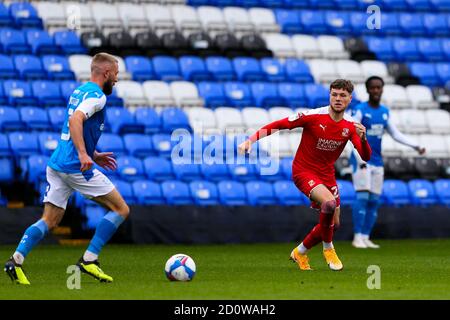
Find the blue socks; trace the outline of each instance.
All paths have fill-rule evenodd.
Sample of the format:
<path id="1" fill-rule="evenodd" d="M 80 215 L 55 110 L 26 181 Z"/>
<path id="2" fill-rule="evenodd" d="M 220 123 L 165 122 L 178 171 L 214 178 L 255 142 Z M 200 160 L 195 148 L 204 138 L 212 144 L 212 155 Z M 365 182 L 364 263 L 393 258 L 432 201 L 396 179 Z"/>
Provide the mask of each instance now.
<path id="1" fill-rule="evenodd" d="M 28 254 L 44 237 L 48 232 L 48 227 L 44 220 L 41 219 L 29 227 L 25 232 L 17 248 L 16 249 L 16 253 L 18 253 L 24 257 L 17 263 L 23 263 L 23 260 Z"/>
<path id="2" fill-rule="evenodd" d="M 95 232 L 94 236 L 91 241 L 85 255 L 92 258 L 88 260 L 94 260 L 98 255 L 105 244 L 109 241 L 120 225 L 125 219 L 117 213 L 113 212 L 108 212 L 103 218 L 98 225 Z"/>
<path id="3" fill-rule="evenodd" d="M 369 202 L 368 200 L 367 210 L 364 223 L 361 232 L 364 235 L 370 235 L 377 218 L 377 209 L 378 211 L 380 195 L 372 193 L 370 193 Z"/>
<path id="4" fill-rule="evenodd" d="M 363 226 L 364 226 L 367 209 L 369 200 L 369 192 L 365 191 L 366 192 L 357 192 L 355 201 L 352 210 L 353 225 L 354 233 L 357 234 L 362 233 Z"/>

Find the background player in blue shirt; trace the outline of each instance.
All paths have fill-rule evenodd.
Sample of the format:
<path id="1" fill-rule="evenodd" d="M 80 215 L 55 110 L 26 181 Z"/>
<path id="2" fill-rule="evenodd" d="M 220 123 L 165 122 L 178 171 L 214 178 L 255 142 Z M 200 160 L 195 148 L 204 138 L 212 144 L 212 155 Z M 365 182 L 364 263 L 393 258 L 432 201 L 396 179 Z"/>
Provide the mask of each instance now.
<path id="1" fill-rule="evenodd" d="M 30 284 L 22 269 L 22 265 L 26 256 L 52 228 L 56 227 L 62 219 L 70 196 L 74 191 L 78 191 L 84 196 L 91 199 L 110 210 L 98 224 L 93 238 L 84 254 L 77 263 L 82 272 L 86 273 L 103 282 L 110 282 L 114 279 L 103 272 L 99 267 L 98 256 L 102 248 L 110 239 L 120 225 L 129 216 L 129 208 L 110 180 L 98 170 L 93 168 L 94 162 L 105 169 L 116 170 L 116 162 L 111 152 L 98 153 L 95 149 L 104 127 L 106 96 L 112 93 L 113 87 L 118 80 L 118 61 L 111 55 L 104 53 L 99 53 L 93 57 L 91 64 L 91 80 L 77 88 L 72 94 L 68 102 L 66 118 L 61 133 L 60 140 L 48 163 L 46 175 L 48 184 L 44 199 L 44 212 L 42 218 L 26 230 L 16 250 L 10 259 L 6 262 L 5 271 L 14 282 L 21 284 Z"/>
<path id="2" fill-rule="evenodd" d="M 377 76 L 371 76 L 366 81 L 366 88 L 369 95 L 369 101 L 361 103 L 354 108 L 353 115 L 354 119 L 359 122 L 367 128 L 367 138 L 372 150 L 372 155 L 370 159 L 367 163 L 362 160 L 356 152 L 352 152 L 350 160 L 352 167 L 352 177 L 357 196 L 352 212 L 354 231 L 354 237 L 352 245 L 357 248 L 379 248 L 379 245 L 374 244 L 369 238 L 377 217 L 377 211 L 382 190 L 384 175 L 384 166 L 381 152 L 382 138 L 385 130 L 398 142 L 413 148 L 421 155 L 425 153 L 425 149 L 419 146 L 418 144 L 402 134 L 394 125 L 390 119 L 388 108 L 380 103 L 383 90 L 384 83 L 383 79 Z"/>

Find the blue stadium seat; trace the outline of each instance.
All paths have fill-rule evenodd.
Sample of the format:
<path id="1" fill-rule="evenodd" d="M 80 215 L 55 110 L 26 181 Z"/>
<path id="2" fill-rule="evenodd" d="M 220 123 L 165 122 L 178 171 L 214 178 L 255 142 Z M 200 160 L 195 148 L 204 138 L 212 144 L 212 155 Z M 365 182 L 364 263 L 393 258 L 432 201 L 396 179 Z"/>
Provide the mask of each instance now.
<path id="1" fill-rule="evenodd" d="M 127 72 L 131 73 L 133 80 L 142 82 L 143 81 L 151 80 L 155 78 L 153 70 L 153 66 L 150 59 L 146 57 L 142 56 L 127 56 L 125 59 L 125 63 Z"/>
<path id="2" fill-rule="evenodd" d="M 42 64 L 40 59 L 34 56 L 26 54 L 21 54 L 13 56 L 13 58 L 16 70 L 19 72 L 21 78 L 26 80 L 41 79 L 46 79 L 47 74 L 43 68 Z"/>
<path id="3" fill-rule="evenodd" d="M 44 155 L 50 156 L 56 148 L 58 144 L 60 139 L 60 135 L 59 133 L 51 132 L 40 132 L 38 136 L 39 145 L 40 153 Z"/>
<path id="4" fill-rule="evenodd" d="M 6 157 L 10 157 L 12 154 L 11 155 L 11 150 L 9 144 L 9 140 L 7 135 L 3 133 L 0 133 L 0 158 Z"/>
<path id="5" fill-rule="evenodd" d="M 170 81 L 181 80 L 183 79 L 181 75 L 179 66 L 178 61 L 176 58 L 168 56 L 157 56 L 152 59 L 153 69 L 155 73 L 156 79 L 166 81 Z"/>
<path id="6" fill-rule="evenodd" d="M 421 55 L 418 49 L 415 41 L 411 41 L 411 39 L 405 38 L 393 38 L 392 41 L 392 45 L 397 57 L 400 61 L 420 61 L 421 59 Z"/>
<path id="7" fill-rule="evenodd" d="M 228 100 L 225 95 L 224 90 L 222 83 L 214 82 L 201 82 L 197 84 L 199 94 L 205 101 L 205 103 L 208 107 L 213 109 L 222 106 L 227 106 L 230 104 Z"/>
<path id="8" fill-rule="evenodd" d="M 179 181 L 173 180 L 168 180 L 170 181 L 165 181 L 161 183 L 162 192 L 165 198 L 167 203 L 173 205 L 188 205 L 193 203 L 189 190 L 188 184 Z"/>
<path id="9" fill-rule="evenodd" d="M 352 35 L 352 27 L 350 19 L 350 13 L 343 11 L 330 11 L 325 11 L 325 20 L 328 30 L 337 35 Z"/>
<path id="10" fill-rule="evenodd" d="M 447 58 L 447 61 L 450 60 L 450 39 L 441 39 L 441 45 L 444 52 Z M 449 20 L 449 26 L 450 24 L 450 18 Z"/>
<path id="11" fill-rule="evenodd" d="M 60 47 L 55 44 L 53 39 L 46 30 L 27 30 L 26 33 L 26 38 L 28 43 L 31 48 L 33 55 L 52 54 L 56 54 L 60 53 Z"/>
<path id="12" fill-rule="evenodd" d="M 40 106 L 44 107 L 49 106 L 47 107 L 58 106 L 65 106 L 66 102 L 61 95 L 60 89 L 58 83 L 56 82 L 46 80 L 42 81 L 38 80 L 37 81 L 33 81 L 32 86 L 33 95 L 38 99 Z"/>
<path id="13" fill-rule="evenodd" d="M 280 164 L 281 164 L 281 168 L 285 178 L 289 180 L 292 180 L 292 166 L 293 158 L 287 157 L 286 158 L 282 158 Z"/>
<path id="14" fill-rule="evenodd" d="M 400 206 L 410 204 L 410 197 L 408 187 L 406 183 L 400 180 L 386 179 L 383 184 L 383 192 L 382 196 L 386 205 L 395 206 Z"/>
<path id="15" fill-rule="evenodd" d="M 324 34 L 328 31 L 325 19 L 324 11 L 317 10 L 301 10 L 299 14 L 300 14 L 300 18 L 303 29 L 306 33 L 315 34 Z"/>
<path id="16" fill-rule="evenodd" d="M 118 175 L 122 178 L 128 181 L 133 181 L 145 178 L 145 175 L 142 162 L 139 158 L 128 156 L 122 156 L 117 158 Z"/>
<path id="17" fill-rule="evenodd" d="M 209 72 L 206 67 L 205 62 L 200 58 L 196 56 L 183 56 L 179 58 L 179 62 L 181 73 L 184 79 L 190 81 L 199 81 L 210 80 L 211 76 Z"/>
<path id="18" fill-rule="evenodd" d="M 47 109 L 49 120 L 52 126 L 52 130 L 57 131 L 61 131 L 62 127 L 64 123 L 67 111 L 65 107 L 50 107 L 52 108 L 47 108 Z"/>
<path id="19" fill-rule="evenodd" d="M 186 181 L 190 181 L 202 179 L 202 177 L 200 169 L 200 164 L 192 163 L 177 163 L 172 160 L 172 165 L 173 171 L 175 175 L 178 180 Z"/>
<path id="20" fill-rule="evenodd" d="M 275 195 L 281 205 L 294 206 L 300 205 L 304 205 L 308 203 L 307 197 L 300 192 L 295 185 L 291 180 L 278 180 L 273 185 Z"/>
<path id="21" fill-rule="evenodd" d="M 448 82 L 450 82 L 450 63 L 436 63 L 435 66 L 436 71 L 437 75 L 439 78 L 441 83 L 445 85 Z"/>
<path id="22" fill-rule="evenodd" d="M 87 52 L 86 48 L 82 45 L 80 37 L 78 36 L 76 32 L 69 30 L 59 30 L 54 32 L 53 36 L 54 42 L 60 48 L 63 53 L 67 55 L 74 54 L 84 54 Z"/>
<path id="23" fill-rule="evenodd" d="M 375 54 L 379 60 L 387 61 L 391 61 L 396 59 L 396 54 L 393 48 L 392 41 L 392 40 L 388 38 L 370 37 L 366 36 L 365 39 L 366 42 L 369 50 L 375 53 Z"/>
<path id="24" fill-rule="evenodd" d="M 131 133 L 123 135 L 124 146 L 127 151 L 129 155 L 136 157 L 141 158 L 154 155 L 155 153 L 152 143 L 151 135 L 140 134 L 136 133 Z"/>
<path id="25" fill-rule="evenodd" d="M 159 155 L 160 156 L 168 158 L 171 156 L 172 149 L 174 145 L 174 144 L 171 140 L 171 135 L 167 134 L 165 134 L 157 133 L 152 136 L 152 140 L 154 148 L 158 153 Z"/>
<path id="26" fill-rule="evenodd" d="M 323 107 L 329 104 L 329 93 L 328 91 L 323 85 L 319 84 L 306 84 L 304 85 L 305 95 L 308 100 L 308 106 L 311 108 Z"/>
<path id="27" fill-rule="evenodd" d="M 440 80 L 436 72 L 435 68 L 432 68 L 433 64 L 420 62 L 413 62 L 408 64 L 411 74 L 419 78 L 422 84 L 429 86 L 435 86 L 439 84 Z"/>
<path id="28" fill-rule="evenodd" d="M 0 106 L 0 131 L 4 132 L 7 131 L 15 131 L 22 130 L 26 128 L 24 123 L 21 121 L 19 111 L 15 108 L 8 106 Z"/>
<path id="29" fill-rule="evenodd" d="M 206 205 L 217 205 L 219 202 L 218 190 L 215 184 L 208 181 L 197 180 L 193 181 L 189 184 L 190 192 L 195 204 L 203 206 Z"/>
<path id="30" fill-rule="evenodd" d="M 100 152 L 113 152 L 115 157 L 116 156 L 121 156 L 125 155 L 126 151 L 122 137 L 119 135 L 111 133 L 103 133 L 100 137 L 97 144 L 96 150 Z"/>
<path id="31" fill-rule="evenodd" d="M 28 182 L 36 184 L 36 186 L 42 181 L 46 180 L 46 170 L 47 164 L 49 160 L 49 157 L 44 155 L 32 155 L 27 158 L 26 164 L 26 168 L 22 168 L 22 175 Z"/>
<path id="32" fill-rule="evenodd" d="M 51 130 L 51 124 L 50 124 L 46 110 L 38 107 L 26 106 L 19 109 L 20 115 L 22 122 L 26 124 L 28 130 L 41 130 L 39 131 Z"/>
<path id="33" fill-rule="evenodd" d="M 174 175 L 171 162 L 167 159 L 161 157 L 151 156 L 145 158 L 143 162 L 146 175 L 149 179 L 156 181 L 162 181 L 174 179 Z"/>
<path id="34" fill-rule="evenodd" d="M 419 38 L 421 39 L 416 39 L 417 47 L 421 55 L 421 61 L 445 61 L 446 59 L 445 55 L 442 49 L 441 44 L 439 39 L 438 39 Z"/>
<path id="35" fill-rule="evenodd" d="M 160 132 L 161 126 L 161 119 L 160 117 L 154 108 L 144 107 L 137 107 L 134 113 L 136 123 L 143 125 L 145 128 L 145 133 L 153 133 Z"/>
<path id="36" fill-rule="evenodd" d="M 367 20 L 368 16 L 365 12 L 355 11 L 351 11 L 350 14 L 350 22 L 352 29 L 352 34 L 355 36 L 367 34 L 375 34 L 375 30 L 367 28 Z"/>
<path id="37" fill-rule="evenodd" d="M 172 135 L 172 141 L 174 145 L 172 156 L 173 161 L 176 157 L 178 162 L 191 162 L 195 160 L 201 161 L 203 154 L 203 139 L 200 135 L 196 134 L 191 134 L 185 131 L 182 131 Z"/>
<path id="38" fill-rule="evenodd" d="M 294 34 L 301 33 L 303 30 L 301 24 L 300 17 L 298 11 L 294 10 L 281 9 L 277 9 L 274 11 L 276 18 L 277 24 L 280 25 L 282 33 L 287 34 Z"/>
<path id="39" fill-rule="evenodd" d="M 425 36 L 427 33 L 427 31 L 422 20 L 422 14 L 416 13 L 399 13 L 399 24 L 403 33 L 404 36 Z"/>
<path id="40" fill-rule="evenodd" d="M 284 179 L 284 174 L 282 168 L 280 159 L 276 158 L 266 157 L 260 157 L 255 164 L 255 169 L 256 173 L 259 177 L 260 180 L 267 181 L 275 181 Z"/>
<path id="41" fill-rule="evenodd" d="M 71 71 L 69 63 L 65 56 L 57 55 L 46 55 L 42 57 L 42 62 L 44 70 L 47 72 L 47 77 L 52 80 L 59 80 L 57 81 L 66 80 L 75 80 L 75 74 Z"/>
<path id="42" fill-rule="evenodd" d="M 9 183 L 14 180 L 14 165 L 12 159 L 6 158 L 0 158 L 0 182 L 5 182 Z"/>
<path id="43" fill-rule="evenodd" d="M 209 164 L 220 161 L 228 156 L 232 156 L 236 154 L 236 146 L 234 141 L 230 138 L 225 135 L 217 134 L 212 134 L 204 137 L 203 138 L 204 153 L 205 155 L 203 161 Z"/>
<path id="44" fill-rule="evenodd" d="M 439 36 L 447 36 L 448 34 L 448 27 L 447 16 L 444 14 L 427 13 L 423 15 L 423 19 L 424 25 L 427 31 L 428 36 L 434 37 Z"/>
<path id="45" fill-rule="evenodd" d="M 356 193 L 353 185 L 350 181 L 342 180 L 337 180 L 338 189 L 339 193 L 340 200 L 342 205 L 352 205 L 354 201 L 356 198 Z"/>
<path id="46" fill-rule="evenodd" d="M 324 9 L 331 9 L 335 8 L 335 4 L 334 0 L 309 0 L 309 5 L 311 8 Z"/>
<path id="47" fill-rule="evenodd" d="M 245 83 L 239 82 L 224 82 L 224 88 L 225 94 L 229 101 L 231 105 L 238 108 L 242 108 L 253 104 L 253 100 L 251 94 L 249 85 Z"/>
<path id="48" fill-rule="evenodd" d="M 381 4 L 383 9 L 391 11 L 410 11 L 408 10 L 409 8 L 407 2 L 404 0 L 381 0 L 380 3 Z"/>
<path id="49" fill-rule="evenodd" d="M 106 107 L 106 117 L 107 121 L 105 123 L 105 130 L 110 131 L 115 134 L 134 133 L 141 133 L 145 131 L 144 125 L 137 123 L 133 115 L 128 109 L 119 107 Z"/>
<path id="50" fill-rule="evenodd" d="M 302 60 L 292 58 L 288 58 L 285 62 L 286 75 L 287 79 L 295 82 L 308 83 L 314 83 L 314 80 L 312 76 L 308 65 Z"/>
<path id="51" fill-rule="evenodd" d="M 9 9 L 11 16 L 12 16 L 17 27 L 22 28 L 35 28 L 42 29 L 43 27 L 42 19 L 39 18 L 37 11 L 31 3 L 25 2 L 14 2 L 10 4 Z"/>
<path id="52" fill-rule="evenodd" d="M 14 66 L 13 61 L 10 56 L 0 54 L 0 79 L 8 79 L 15 78 L 19 75 L 18 74 Z"/>
<path id="53" fill-rule="evenodd" d="M 286 105 L 285 99 L 278 94 L 277 84 L 272 83 L 268 82 L 254 82 L 250 85 L 255 104 L 256 106 L 265 108 L 269 108 L 275 106 L 282 106 Z"/>
<path id="54" fill-rule="evenodd" d="M 232 163 L 228 164 L 229 173 L 234 180 L 243 181 L 248 181 L 256 179 L 256 175 L 255 166 L 253 163 L 250 163 L 248 158 L 240 157 L 239 158 L 238 157 L 234 163 Z"/>
<path id="55" fill-rule="evenodd" d="M 265 78 L 266 76 L 267 80 L 277 82 L 286 80 L 286 76 L 285 72 L 284 67 L 280 60 L 273 58 L 262 58 L 260 61 L 262 71 L 265 73 Z"/>
<path id="56" fill-rule="evenodd" d="M 450 179 L 439 179 L 434 182 L 434 187 L 440 204 L 445 205 L 450 207 Z"/>
<path id="57" fill-rule="evenodd" d="M 283 6 L 286 8 L 307 8 L 309 5 L 310 4 L 306 1 L 290 0 L 284 0 L 283 2 Z"/>
<path id="58" fill-rule="evenodd" d="M 334 0 L 334 3 L 337 8 L 344 10 L 354 10 L 358 8 L 358 1 L 356 0 Z M 367 5 L 366 3 L 366 6 L 363 8 L 365 9 Z"/>
<path id="59" fill-rule="evenodd" d="M 287 105 L 292 108 L 307 107 L 309 103 L 305 95 L 303 85 L 296 83 L 291 83 L 286 82 L 278 84 L 278 91 L 280 96 L 285 100 Z"/>
<path id="60" fill-rule="evenodd" d="M 95 229 L 107 212 L 107 210 L 97 205 L 90 205 L 85 207 L 85 212 L 87 219 L 85 227 L 88 229 Z"/>
<path id="61" fill-rule="evenodd" d="M 132 186 L 130 182 L 119 179 L 112 178 L 111 181 L 127 203 L 127 204 L 132 205 L 136 202 L 136 200 L 134 195 Z"/>
<path id="62" fill-rule="evenodd" d="M 0 106 L 2 105 L 6 105 L 8 102 L 8 100 L 4 92 L 3 83 L 4 82 L 0 81 Z"/>
<path id="63" fill-rule="evenodd" d="M 215 57 L 208 57 L 205 59 L 206 67 L 209 72 L 215 80 L 222 81 L 230 81 L 236 79 L 236 75 L 234 71 L 233 66 L 230 59 L 223 57 L 219 57 L 213 56 Z"/>
<path id="64" fill-rule="evenodd" d="M 61 96 L 67 101 L 75 89 L 79 87 L 82 83 L 77 81 L 65 80 L 66 81 L 61 81 L 60 86 L 60 88 Z"/>
<path id="65" fill-rule="evenodd" d="M 209 163 L 205 161 L 201 163 L 201 167 L 200 169 L 203 176 L 208 180 L 217 182 L 230 179 L 230 175 L 228 170 L 228 166 L 224 163 L 219 163 L 209 162 Z"/>
<path id="66" fill-rule="evenodd" d="M 162 129 L 163 131 L 169 133 L 177 129 L 183 129 L 190 130 L 189 120 L 186 114 L 182 109 L 178 108 L 164 108 L 161 112 L 160 117 L 161 115 Z"/>
<path id="67" fill-rule="evenodd" d="M 265 80 L 265 76 L 257 59 L 256 58 L 242 57 L 237 57 L 232 60 L 233 67 L 237 75 L 237 79 L 241 81 L 256 81 Z"/>
<path id="68" fill-rule="evenodd" d="M 408 186 L 413 204 L 425 206 L 433 205 L 437 203 L 437 198 L 436 193 L 434 189 L 433 183 L 427 180 L 419 179 L 413 179 L 408 182 Z"/>
<path id="69" fill-rule="evenodd" d="M 430 0 L 404 0 L 408 3 L 409 7 L 409 10 L 417 11 L 432 11 L 432 5 Z M 408 10 L 404 10 L 407 11 L 409 11 Z"/>
<path id="70" fill-rule="evenodd" d="M 450 1 L 446 0 L 429 0 L 429 1 L 432 6 L 434 10 L 442 12 L 449 12 L 450 10 Z"/>
<path id="71" fill-rule="evenodd" d="M 2 3 L 0 3 L 0 28 L 12 26 L 14 22 L 6 6 Z"/>
<path id="72" fill-rule="evenodd" d="M 399 17 L 398 13 L 392 12 L 384 12 L 381 14 L 380 21 L 381 27 L 375 30 L 380 34 L 390 36 L 399 36 L 403 35 L 403 33 L 400 27 L 399 22 L 400 17 Z"/>
<path id="73" fill-rule="evenodd" d="M 152 181 L 146 180 L 139 180 L 132 183 L 132 188 L 138 204 L 145 205 L 157 205 L 164 204 L 164 199 L 162 193 L 161 188 L 159 184 Z"/>
<path id="74" fill-rule="evenodd" d="M 218 189 L 219 193 L 219 197 L 221 204 L 229 206 L 242 205 L 247 205 L 247 200 L 246 189 L 244 184 L 234 181 L 222 181 L 217 184 Z"/>
<path id="75" fill-rule="evenodd" d="M 34 154 L 39 153 L 39 148 L 37 134 L 25 132 L 17 131 L 15 132 L 9 133 L 8 138 L 9 136 L 9 143 L 13 154 L 19 157 L 28 156 Z"/>
<path id="76" fill-rule="evenodd" d="M 20 30 L 17 30 L 9 28 L 0 29 L 0 42 L 3 48 L 3 51 L 8 54 L 22 54 L 29 53 L 31 50 L 29 46 L 26 41 L 24 33 Z"/>
<path id="77" fill-rule="evenodd" d="M 31 86 L 28 82 L 19 80 L 7 80 L 3 82 L 4 93 L 8 100 L 8 104 L 13 105 L 19 106 L 26 105 L 37 105 L 37 100 L 32 94 Z"/>
<path id="78" fill-rule="evenodd" d="M 250 181 L 245 184 L 248 198 L 249 205 L 275 205 L 277 201 L 276 200 L 272 185 L 272 184 L 268 182 L 258 181 Z"/>

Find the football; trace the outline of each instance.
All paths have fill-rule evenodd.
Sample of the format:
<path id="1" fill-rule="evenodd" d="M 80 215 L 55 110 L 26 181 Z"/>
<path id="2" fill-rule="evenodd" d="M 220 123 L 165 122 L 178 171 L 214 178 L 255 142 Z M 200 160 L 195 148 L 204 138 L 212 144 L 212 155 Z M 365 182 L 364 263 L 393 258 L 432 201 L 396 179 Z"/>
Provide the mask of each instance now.
<path id="1" fill-rule="evenodd" d="M 169 258 L 166 263 L 165 268 L 165 273 L 167 278 L 172 281 L 191 281 L 196 273 L 196 266 L 194 260 L 189 256 L 185 254 L 179 253 L 181 254 L 176 254 Z"/>

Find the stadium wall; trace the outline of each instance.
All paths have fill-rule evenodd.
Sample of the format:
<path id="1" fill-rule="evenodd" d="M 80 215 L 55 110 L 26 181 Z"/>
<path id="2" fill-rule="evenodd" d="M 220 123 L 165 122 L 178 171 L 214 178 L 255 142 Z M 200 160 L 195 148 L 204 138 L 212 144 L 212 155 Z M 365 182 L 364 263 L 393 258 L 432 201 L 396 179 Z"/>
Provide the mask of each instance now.
<path id="1" fill-rule="evenodd" d="M 313 210 L 306 207 L 293 207 L 271 206 L 257 208 L 250 206 L 227 207 L 219 206 L 204 207 L 194 206 L 132 206 L 130 218 L 119 229 L 112 241 L 117 242 L 124 242 L 142 244 L 155 243 L 172 244 L 181 243 L 188 244 L 280 242 L 299 242 L 318 221 L 317 213 Z M 379 216 L 372 237 L 377 239 L 450 238 L 450 208 L 439 206 L 423 208 L 415 206 L 408 206 L 400 208 L 380 207 Z M 0 208 L 0 244 L 17 244 L 25 229 L 39 219 L 42 211 L 40 207 L 29 207 L 21 209 Z M 341 225 L 335 234 L 335 240 L 351 240 L 353 236 L 351 211 L 350 207 L 343 206 L 341 216 Z M 50 234 L 43 243 L 57 243 L 56 237 Z M 74 224 L 72 228 L 77 228 L 75 219 L 70 219 L 68 224 Z"/>

